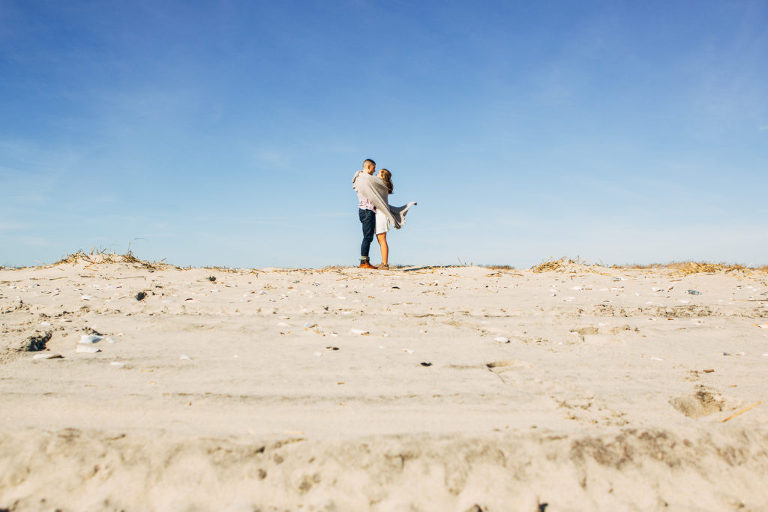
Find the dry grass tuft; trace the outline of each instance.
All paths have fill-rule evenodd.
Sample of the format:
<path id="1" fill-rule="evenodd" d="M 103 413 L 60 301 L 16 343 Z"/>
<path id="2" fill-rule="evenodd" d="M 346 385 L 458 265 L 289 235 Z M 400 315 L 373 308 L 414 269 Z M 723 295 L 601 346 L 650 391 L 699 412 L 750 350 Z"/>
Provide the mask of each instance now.
<path id="1" fill-rule="evenodd" d="M 659 264 L 639 265 L 635 264 L 629 265 L 612 265 L 611 268 L 619 270 L 627 269 L 640 270 L 670 270 L 683 276 L 701 273 L 712 273 L 722 272 L 726 273 L 733 272 L 747 274 L 753 272 L 768 272 L 768 266 L 756 267 L 749 267 L 738 264 L 717 263 L 686 261 L 682 262 L 674 262 L 666 264 Z"/>
<path id="2" fill-rule="evenodd" d="M 674 262 L 664 266 L 682 275 L 688 275 L 701 273 L 734 272 L 745 273 L 750 271 L 751 269 L 742 265 L 736 264 L 697 262 L 690 261 L 686 262 Z"/>
<path id="3" fill-rule="evenodd" d="M 149 262 L 138 258 L 129 251 L 125 254 L 118 254 L 104 250 L 93 250 L 89 253 L 79 250 L 54 263 L 53 265 L 72 264 L 85 263 L 86 265 L 103 264 L 117 264 L 122 263 L 135 265 L 146 269 L 157 270 L 172 266 L 162 262 Z"/>
<path id="4" fill-rule="evenodd" d="M 570 273 L 585 272 L 598 272 L 603 267 L 597 264 L 588 264 L 580 261 L 567 258 L 561 258 L 557 260 L 548 260 L 538 265 L 531 267 L 531 271 L 535 273 L 550 272 L 566 272 Z"/>

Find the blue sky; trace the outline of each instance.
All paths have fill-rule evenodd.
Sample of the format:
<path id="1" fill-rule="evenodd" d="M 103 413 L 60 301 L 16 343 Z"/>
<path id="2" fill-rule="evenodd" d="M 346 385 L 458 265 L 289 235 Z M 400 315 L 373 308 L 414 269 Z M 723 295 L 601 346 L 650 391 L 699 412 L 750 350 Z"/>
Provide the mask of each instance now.
<path id="1" fill-rule="evenodd" d="M 563 1 L 543 2 L 363 1 L 16 1 L 0 0 L 0 266 L 49 263 L 79 249 L 133 250 L 140 258 L 190 265 L 306 267 L 357 263 L 361 235 L 351 177 L 366 156 L 393 171 L 393 205 L 418 200 L 403 230 L 389 233 L 391 264 L 509 264 L 524 267 L 552 257 L 569 256 L 607 263 L 647 263 L 689 259 L 768 264 L 768 1 Z"/>

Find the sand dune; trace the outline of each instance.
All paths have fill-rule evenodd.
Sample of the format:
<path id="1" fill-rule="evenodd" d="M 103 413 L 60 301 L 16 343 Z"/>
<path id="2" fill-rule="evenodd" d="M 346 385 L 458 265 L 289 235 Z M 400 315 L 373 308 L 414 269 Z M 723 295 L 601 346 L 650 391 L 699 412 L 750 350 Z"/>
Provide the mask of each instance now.
<path id="1" fill-rule="evenodd" d="M 768 510 L 768 406 L 765 383 L 768 367 L 768 274 L 746 271 L 683 274 L 672 269 L 613 269 L 575 265 L 548 273 L 476 267 L 403 269 L 371 272 L 357 269 L 287 270 L 181 269 L 133 262 L 93 263 L 81 260 L 55 266 L 0 270 L 0 398 L 6 413 L 0 433 L 0 510 L 484 510 Z M 722 420 L 761 401 L 731 420 Z"/>

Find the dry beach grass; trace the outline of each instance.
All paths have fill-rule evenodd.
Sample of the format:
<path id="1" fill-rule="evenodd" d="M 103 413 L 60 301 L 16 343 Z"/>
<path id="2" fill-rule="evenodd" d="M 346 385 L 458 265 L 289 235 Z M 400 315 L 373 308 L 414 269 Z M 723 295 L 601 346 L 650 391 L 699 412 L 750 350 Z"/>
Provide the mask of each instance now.
<path id="1" fill-rule="evenodd" d="M 0 270 L 0 398 L 8 414 L 0 431 L 0 510 L 438 510 L 442 511 L 679 510 L 764 510 L 768 492 L 762 482 L 768 472 L 768 431 L 764 379 L 768 365 L 768 275 L 765 269 L 687 262 L 641 268 L 600 266 L 562 258 L 523 271 L 504 266 L 410 267 L 372 273 L 355 268 L 269 269 L 181 268 L 124 255 L 78 253 L 50 266 Z"/>

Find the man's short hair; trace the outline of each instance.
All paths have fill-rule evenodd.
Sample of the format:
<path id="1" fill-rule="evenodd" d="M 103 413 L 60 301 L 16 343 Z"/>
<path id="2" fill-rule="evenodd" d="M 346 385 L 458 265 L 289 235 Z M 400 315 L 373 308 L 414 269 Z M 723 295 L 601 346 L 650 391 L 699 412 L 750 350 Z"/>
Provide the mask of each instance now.
<path id="1" fill-rule="evenodd" d="M 374 161 L 371 159 L 365 159 L 363 163 L 363 168 L 365 168 L 367 163 L 369 163 L 375 167 L 376 165 L 375 161 Z"/>

